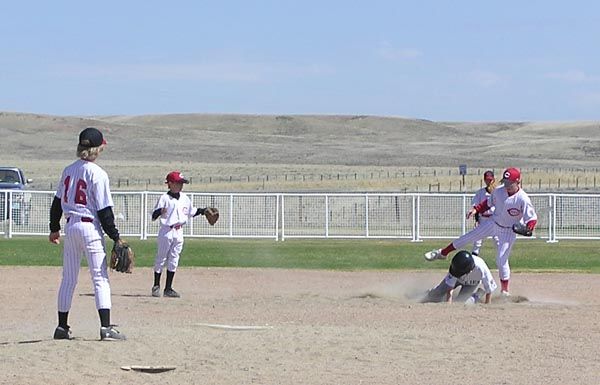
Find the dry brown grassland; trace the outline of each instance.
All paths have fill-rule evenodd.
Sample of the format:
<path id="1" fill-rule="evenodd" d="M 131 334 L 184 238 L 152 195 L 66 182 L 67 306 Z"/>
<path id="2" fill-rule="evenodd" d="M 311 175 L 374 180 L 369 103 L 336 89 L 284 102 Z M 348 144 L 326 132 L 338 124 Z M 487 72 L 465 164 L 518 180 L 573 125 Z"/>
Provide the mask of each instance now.
<path id="1" fill-rule="evenodd" d="M 0 112 L 0 133 L 3 137 L 0 164 L 20 166 L 34 182 L 30 187 L 37 190 L 53 190 L 63 167 L 73 160 L 78 132 L 86 126 L 95 126 L 104 131 L 109 146 L 98 162 L 110 174 L 113 190 L 164 190 L 164 175 L 174 169 L 182 170 L 193 181 L 187 190 L 216 192 L 245 191 L 269 192 L 282 191 L 342 191 L 445 192 L 474 191 L 482 185 L 481 174 L 487 169 L 494 169 L 498 175 L 506 166 L 522 167 L 525 188 L 529 191 L 564 191 L 595 192 L 600 181 L 599 165 L 600 155 L 599 122 L 441 122 L 395 117 L 360 116 L 262 115 L 217 115 L 199 114 L 75 117 Z M 467 176 L 459 176 L 459 167 L 467 164 Z"/>

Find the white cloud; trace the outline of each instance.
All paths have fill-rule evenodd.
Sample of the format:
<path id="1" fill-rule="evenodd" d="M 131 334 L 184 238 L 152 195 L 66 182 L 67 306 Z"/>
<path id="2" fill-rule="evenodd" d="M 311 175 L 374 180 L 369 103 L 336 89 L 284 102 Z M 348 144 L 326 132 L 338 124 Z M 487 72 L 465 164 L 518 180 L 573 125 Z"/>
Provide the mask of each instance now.
<path id="1" fill-rule="evenodd" d="M 126 79 L 137 80 L 164 80 L 215 81 L 241 83 L 256 83 L 271 80 L 275 78 L 298 78 L 322 76 L 333 72 L 329 67 L 315 64 L 263 63 L 239 62 L 221 62 L 217 63 L 187 64 L 168 63 L 164 64 L 144 64 L 102 65 L 81 63 L 62 66 L 57 72 L 62 77 L 95 78 L 99 77 L 120 80 Z"/>
<path id="2" fill-rule="evenodd" d="M 145 65 L 116 68 L 116 70 L 123 70 L 131 76 L 144 79 L 195 80 L 212 80 L 223 81 L 246 82 L 255 82 L 260 80 L 262 76 L 261 72 L 259 68 L 248 67 L 225 64 L 214 65 L 210 64 L 191 65 L 185 64 L 149 64 Z"/>
<path id="3" fill-rule="evenodd" d="M 581 70 L 568 70 L 563 72 L 559 72 L 547 73 L 544 77 L 551 79 L 563 81 L 571 83 L 592 83 L 600 81 L 600 77 L 596 76 L 591 76 L 583 71 Z"/>
<path id="4" fill-rule="evenodd" d="M 387 41 L 382 41 L 379 45 L 376 50 L 377 55 L 387 60 L 395 60 L 393 61 L 401 60 L 414 59 L 423 55 L 421 51 L 411 48 L 397 48 Z"/>
<path id="5" fill-rule="evenodd" d="M 69 77 L 88 78 L 106 78 L 118 80 L 126 79 L 137 80 L 210 80 L 256 82 L 260 77 L 260 72 L 252 68 L 246 68 L 228 65 L 212 65 L 202 64 L 198 65 L 178 64 L 130 64 L 114 65 L 108 64 L 102 65 L 82 63 L 71 63 L 58 70 L 61 76 Z"/>
<path id="6" fill-rule="evenodd" d="M 484 87 L 494 87 L 505 84 L 508 79 L 500 74 L 491 71 L 481 70 L 475 70 L 468 73 L 468 78 L 479 86 Z"/>
<path id="7" fill-rule="evenodd" d="M 583 105 L 588 106 L 596 107 L 600 107 L 600 92 L 589 92 L 587 93 L 580 93 L 577 97 L 578 102 Z"/>

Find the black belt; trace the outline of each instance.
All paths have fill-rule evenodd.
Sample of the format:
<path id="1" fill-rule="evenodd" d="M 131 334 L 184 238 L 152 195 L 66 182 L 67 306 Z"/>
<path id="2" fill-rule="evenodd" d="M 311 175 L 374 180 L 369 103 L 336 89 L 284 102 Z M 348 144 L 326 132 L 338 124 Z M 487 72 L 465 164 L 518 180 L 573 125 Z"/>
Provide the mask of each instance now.
<path id="1" fill-rule="evenodd" d="M 512 229 L 511 228 L 510 226 L 504 226 L 499 224 L 495 221 L 494 221 L 496 225 L 502 228 L 508 229 Z"/>
<path id="2" fill-rule="evenodd" d="M 93 218 L 85 217 L 81 217 L 80 220 L 82 222 L 86 222 L 91 223 L 95 220 Z M 67 220 L 67 224 L 70 221 L 71 217 L 68 217 Z"/>
<path id="3" fill-rule="evenodd" d="M 171 230 L 172 229 L 178 230 L 181 229 L 183 225 L 179 224 L 175 225 L 170 226 Z"/>

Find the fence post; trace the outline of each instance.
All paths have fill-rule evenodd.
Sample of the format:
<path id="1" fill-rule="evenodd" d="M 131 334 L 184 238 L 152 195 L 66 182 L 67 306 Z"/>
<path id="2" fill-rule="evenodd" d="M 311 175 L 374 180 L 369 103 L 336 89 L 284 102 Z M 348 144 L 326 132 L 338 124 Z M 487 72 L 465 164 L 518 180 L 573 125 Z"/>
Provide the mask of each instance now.
<path id="1" fill-rule="evenodd" d="M 142 240 L 146 240 L 147 238 L 147 218 L 148 196 L 148 192 L 146 191 L 142 192 L 141 201 L 140 214 L 141 220 L 140 239 Z"/>
<path id="2" fill-rule="evenodd" d="M 420 225 L 420 195 L 416 194 L 412 194 L 412 210 L 413 214 L 412 227 L 413 238 L 412 238 L 411 242 L 421 242 L 419 229 Z"/>
<path id="3" fill-rule="evenodd" d="M 327 194 L 325 196 L 325 237 L 328 238 L 329 236 L 329 198 Z"/>
<path id="4" fill-rule="evenodd" d="M 549 214 L 548 212 L 549 227 L 548 231 L 549 231 L 548 243 L 554 243 L 558 242 L 556 235 L 556 195 L 552 193 L 549 197 Z"/>
<path id="5" fill-rule="evenodd" d="M 365 195 L 365 235 L 368 239 L 369 237 L 369 195 L 367 192 Z"/>
<path id="6" fill-rule="evenodd" d="M 460 234 L 464 234 L 466 233 L 467 221 L 466 217 L 464 214 L 462 217 L 462 233 Z M 463 212 L 466 212 L 466 208 L 468 207 L 467 196 L 466 194 L 463 194 Z"/>
<path id="7" fill-rule="evenodd" d="M 285 241 L 285 202 L 284 197 L 286 197 L 282 194 L 278 194 L 277 196 L 278 204 L 278 213 L 280 209 L 280 220 L 277 221 L 277 225 L 280 221 L 281 224 L 280 229 L 280 237 L 281 241 Z"/>
<path id="8" fill-rule="evenodd" d="M 229 230 L 229 237 L 233 238 L 233 221 L 234 203 L 233 194 L 230 194 L 229 199 L 229 224 L 228 222 Z"/>

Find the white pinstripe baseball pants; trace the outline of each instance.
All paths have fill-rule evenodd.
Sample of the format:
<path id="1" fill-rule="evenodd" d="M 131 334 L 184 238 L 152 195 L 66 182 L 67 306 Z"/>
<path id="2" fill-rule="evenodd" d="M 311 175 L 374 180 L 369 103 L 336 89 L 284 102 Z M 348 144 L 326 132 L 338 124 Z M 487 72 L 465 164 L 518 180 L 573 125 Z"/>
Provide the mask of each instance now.
<path id="1" fill-rule="evenodd" d="M 184 241 L 183 232 L 183 228 L 175 229 L 168 226 L 162 226 L 159 230 L 157 241 L 157 252 L 155 260 L 154 269 L 155 273 L 161 273 L 164 266 L 167 265 L 167 270 L 174 272 L 177 270 L 180 254 L 182 252 Z"/>
<path id="2" fill-rule="evenodd" d="M 81 259 L 82 255 L 86 256 L 93 285 L 96 307 L 98 309 L 111 309 L 111 293 L 107 269 L 106 255 L 104 247 L 104 239 L 99 224 L 87 222 L 73 221 L 73 223 L 67 223 L 65 229 L 63 260 L 63 268 L 62 279 L 58 294 L 58 312 L 67 312 L 70 310 L 75 289 L 78 282 L 78 278 L 81 265 Z"/>
<path id="3" fill-rule="evenodd" d="M 512 247 L 516 239 L 516 235 L 511 228 L 506 228 L 498 226 L 492 219 L 481 224 L 452 242 L 453 245 L 457 250 L 468 244 L 472 243 L 478 240 L 492 236 L 496 245 L 497 250 L 496 259 L 496 263 L 499 273 L 500 280 L 506 280 L 510 279 L 510 273 L 509 258 Z"/>

